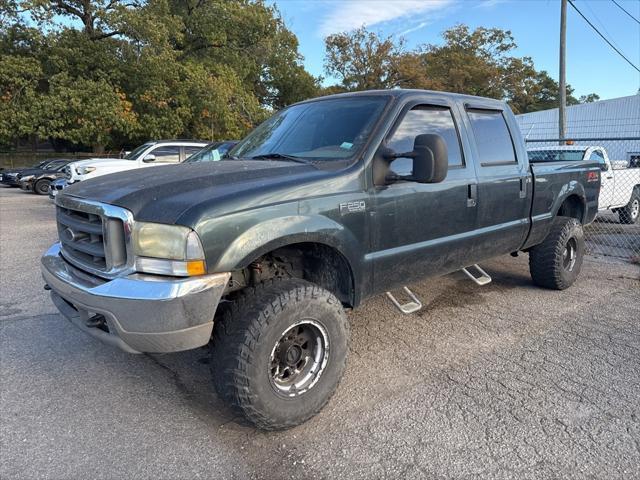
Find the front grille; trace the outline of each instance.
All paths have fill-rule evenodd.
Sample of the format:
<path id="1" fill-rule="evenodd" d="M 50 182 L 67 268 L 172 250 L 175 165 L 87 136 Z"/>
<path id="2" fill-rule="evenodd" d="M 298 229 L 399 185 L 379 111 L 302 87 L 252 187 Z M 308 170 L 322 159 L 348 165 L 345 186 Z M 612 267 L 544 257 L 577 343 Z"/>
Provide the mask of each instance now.
<path id="1" fill-rule="evenodd" d="M 71 179 L 71 167 L 69 166 L 65 166 L 64 170 L 65 178 L 67 179 Z"/>
<path id="2" fill-rule="evenodd" d="M 129 249 L 129 234 L 131 230 L 132 219 L 129 212 L 118 207 L 86 201 L 62 195 L 57 198 L 57 226 L 62 256 L 78 268 L 99 276 L 110 278 L 130 268 L 133 259 L 128 255 Z"/>
<path id="3" fill-rule="evenodd" d="M 103 223 L 101 217 L 98 215 L 76 210 L 61 207 L 57 207 L 57 218 L 58 234 L 66 255 L 92 268 L 107 271 L 107 266 L 103 230 Z"/>

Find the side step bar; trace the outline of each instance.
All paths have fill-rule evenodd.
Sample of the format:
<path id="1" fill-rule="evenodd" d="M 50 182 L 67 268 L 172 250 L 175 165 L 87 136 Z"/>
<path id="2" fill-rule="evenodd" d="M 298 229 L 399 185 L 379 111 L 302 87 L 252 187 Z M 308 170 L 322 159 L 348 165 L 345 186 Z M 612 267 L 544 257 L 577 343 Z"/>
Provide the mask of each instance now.
<path id="1" fill-rule="evenodd" d="M 416 312 L 422 308 L 423 304 L 411 290 L 406 285 L 402 288 L 411 300 L 403 304 L 402 305 L 391 292 L 387 291 L 386 294 L 396 308 L 402 313 L 408 315 Z M 489 274 L 482 269 L 479 265 L 475 264 L 471 266 L 461 269 L 467 276 L 477 284 L 481 286 L 485 285 L 493 281 Z M 473 268 L 477 275 L 477 276 L 468 270 Z"/>
<path id="2" fill-rule="evenodd" d="M 472 280 L 477 284 L 481 286 L 485 285 L 493 281 L 489 274 L 482 269 L 478 264 L 475 264 L 470 267 L 460 269 Z M 468 270 L 469 268 L 473 268 L 479 275 L 477 276 Z"/>
<path id="3" fill-rule="evenodd" d="M 403 289 L 410 298 L 412 300 L 404 304 L 400 304 L 398 300 L 388 291 L 385 293 L 398 310 L 404 314 L 411 314 L 421 309 L 423 305 L 420 301 L 416 296 L 408 287 L 404 286 Z"/>

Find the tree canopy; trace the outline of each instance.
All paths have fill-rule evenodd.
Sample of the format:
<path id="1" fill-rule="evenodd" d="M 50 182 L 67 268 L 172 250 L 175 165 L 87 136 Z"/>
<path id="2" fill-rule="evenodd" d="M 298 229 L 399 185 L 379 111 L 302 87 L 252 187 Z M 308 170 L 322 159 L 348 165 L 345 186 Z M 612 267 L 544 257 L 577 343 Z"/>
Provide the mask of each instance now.
<path id="1" fill-rule="evenodd" d="M 0 144 L 9 144 L 17 138 L 31 134 L 91 147 L 95 150 L 157 138 L 186 137 L 211 139 L 240 138 L 273 110 L 315 95 L 319 81 L 304 70 L 295 35 L 287 29 L 277 9 L 260 0 L 2 0 L 0 18 L 0 85 L 2 97 L 0 108 Z"/>
<path id="2" fill-rule="evenodd" d="M 325 72 L 339 84 L 321 87 L 322 78 L 314 77 L 304 69 L 295 34 L 288 29 L 276 7 L 266 0 L 0 0 L 0 148 L 10 148 L 19 139 L 34 138 L 49 139 L 55 146 L 69 148 L 118 149 L 156 138 L 182 137 L 215 140 L 239 138 L 274 111 L 304 98 L 346 91 L 400 87 L 452 91 L 508 100 L 516 114 L 558 106 L 558 83 L 544 71 L 537 71 L 531 58 L 513 56 L 516 45 L 511 32 L 495 28 L 455 26 L 442 33 L 442 42 L 407 50 L 404 40 L 383 36 L 363 28 L 325 38 Z M 598 100 L 596 93 L 575 99 L 571 86 L 567 86 L 568 104 Z"/>
<path id="3" fill-rule="evenodd" d="M 510 31 L 494 28 L 477 27 L 474 31 L 465 25 L 457 25 L 442 33 L 442 44 L 427 44 L 410 51 L 406 51 L 404 41 L 381 36 L 364 28 L 327 37 L 325 41 L 326 49 L 325 71 L 339 80 L 339 88 L 343 91 L 359 90 L 373 88 L 382 89 L 396 87 L 440 90 L 496 98 L 508 101 L 516 114 L 557 107 L 559 100 L 559 85 L 544 71 L 536 71 L 532 58 L 511 56 L 516 44 Z M 567 85 L 567 103 L 571 105 L 580 102 L 572 95 L 573 89 Z M 593 101 L 600 97 L 593 94 L 583 97 L 580 101 Z"/>

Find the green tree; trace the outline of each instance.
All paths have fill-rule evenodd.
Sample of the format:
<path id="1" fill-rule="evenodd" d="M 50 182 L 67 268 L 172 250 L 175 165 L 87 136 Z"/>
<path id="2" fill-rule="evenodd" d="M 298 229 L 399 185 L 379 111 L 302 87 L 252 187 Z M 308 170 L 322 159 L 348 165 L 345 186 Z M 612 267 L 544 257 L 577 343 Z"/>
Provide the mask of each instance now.
<path id="1" fill-rule="evenodd" d="M 397 62 L 402 55 L 403 41 L 396 43 L 392 37 L 381 38 L 378 34 L 368 31 L 364 26 L 354 31 L 336 34 L 328 36 L 325 40 L 326 53 L 324 66 L 326 73 L 339 79 L 341 87 L 348 91 L 353 90 L 380 89 L 391 88 L 397 85 L 400 80 L 400 74 Z"/>

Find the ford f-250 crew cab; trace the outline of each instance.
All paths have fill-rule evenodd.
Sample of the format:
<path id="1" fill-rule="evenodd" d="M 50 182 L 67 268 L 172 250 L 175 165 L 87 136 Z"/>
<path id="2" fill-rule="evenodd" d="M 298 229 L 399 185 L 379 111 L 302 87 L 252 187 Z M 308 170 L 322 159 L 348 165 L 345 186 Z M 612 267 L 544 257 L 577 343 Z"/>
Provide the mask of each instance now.
<path id="1" fill-rule="evenodd" d="M 528 251 L 531 275 L 535 284 L 556 290 L 570 287 L 580 271 L 584 250 L 582 226 L 596 217 L 601 171 L 596 163 L 573 162 L 530 165 L 514 116 L 505 103 L 484 98 L 414 90 L 390 90 L 337 95 L 300 102 L 277 113 L 254 130 L 222 160 L 116 174 L 70 186 L 56 197 L 59 240 L 42 257 L 42 275 L 59 311 L 86 332 L 130 352 L 171 352 L 211 345 L 213 380 L 220 395 L 232 408 L 261 429 L 280 429 L 299 424 L 317 413 L 333 394 L 345 367 L 350 329 L 344 309 L 355 308 L 369 296 L 392 291 L 424 277 L 447 274 L 498 255 Z M 419 301 L 398 306 L 410 312 Z"/>

